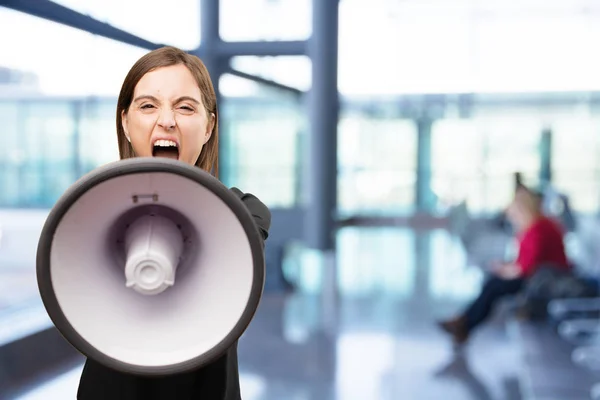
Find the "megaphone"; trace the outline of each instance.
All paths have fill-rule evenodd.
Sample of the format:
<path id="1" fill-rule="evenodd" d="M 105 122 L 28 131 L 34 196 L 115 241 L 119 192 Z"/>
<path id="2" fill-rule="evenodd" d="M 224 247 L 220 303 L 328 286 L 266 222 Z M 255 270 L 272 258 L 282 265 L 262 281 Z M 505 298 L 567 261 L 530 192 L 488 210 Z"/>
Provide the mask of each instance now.
<path id="1" fill-rule="evenodd" d="M 175 374 L 199 368 L 220 356 L 239 339 L 253 318 L 263 292 L 265 267 L 262 237 L 250 213 L 242 201 L 216 178 L 198 168 L 174 160 L 154 158 L 132 158 L 104 165 L 83 176 L 62 195 L 50 212 L 43 227 L 37 249 L 37 281 L 42 300 L 49 317 L 63 337 L 83 355 L 115 370 L 139 375 L 154 376 Z"/>

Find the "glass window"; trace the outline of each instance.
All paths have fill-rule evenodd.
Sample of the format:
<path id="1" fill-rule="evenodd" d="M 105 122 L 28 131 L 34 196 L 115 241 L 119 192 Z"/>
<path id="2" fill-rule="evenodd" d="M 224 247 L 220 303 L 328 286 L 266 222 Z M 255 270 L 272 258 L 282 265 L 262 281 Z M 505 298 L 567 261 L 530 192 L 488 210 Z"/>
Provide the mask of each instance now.
<path id="1" fill-rule="evenodd" d="M 436 121 L 432 128 L 432 187 L 437 196 L 443 202 L 453 203 L 462 200 L 466 200 L 470 211 L 476 213 L 492 213 L 503 209 L 509 202 L 514 192 L 514 172 L 521 172 L 527 184 L 536 186 L 540 167 L 540 159 L 539 146 L 542 128 L 542 123 L 536 119 L 504 116 L 458 120 L 447 119 Z"/>
<path id="2" fill-rule="evenodd" d="M 312 14 L 311 0 L 220 0 L 220 35 L 224 41 L 268 41 L 291 40 L 307 40 L 312 31 Z"/>
<path id="3" fill-rule="evenodd" d="M 600 39 L 600 28 L 597 13 L 581 11 L 585 8 L 580 2 L 523 1 L 518 3 L 518 8 L 506 1 L 449 2 L 442 0 L 424 2 L 376 0 L 369 2 L 361 0 L 342 0 L 340 4 L 339 51 L 340 57 L 340 91 L 347 95 L 415 93 L 446 93 L 593 90 L 600 88 L 600 54 L 590 51 Z M 381 45 L 385 46 L 385 52 L 380 51 Z M 392 37 L 392 46 L 386 43 Z M 356 79 L 368 75 L 368 79 Z"/>
<path id="4" fill-rule="evenodd" d="M 470 208 L 481 207 L 482 201 L 481 195 L 482 191 L 482 183 L 484 176 L 482 168 L 485 156 L 484 147 L 484 136 L 478 132 L 472 120 L 453 120 L 447 119 L 435 121 L 432 126 L 431 137 L 431 165 L 432 171 L 431 182 L 432 190 L 441 203 L 451 204 L 464 199 L 468 200 Z"/>
<path id="5" fill-rule="evenodd" d="M 581 116 L 582 117 L 557 120 L 552 125 L 552 175 L 553 183 L 558 190 L 562 191 L 569 196 L 572 206 L 576 211 L 586 213 L 596 213 L 599 207 L 600 193 L 600 121 L 596 118 Z"/>
<path id="6" fill-rule="evenodd" d="M 74 108 L 72 102 L 51 102 L 39 101 L 1 102 L 0 114 L 7 113 L 7 128 L 2 133 L 5 145 L 2 151 L 3 167 L 0 171 L 0 180 L 4 185 L 0 200 L 0 207 L 50 207 L 56 200 L 77 177 L 77 166 L 76 131 L 74 116 Z"/>
<path id="7" fill-rule="evenodd" d="M 39 101 L 30 103 L 25 106 L 24 118 L 21 122 L 23 127 L 20 149 L 23 155 L 21 187 L 21 200 L 31 206 L 44 208 L 52 205 L 58 198 L 76 179 L 76 164 L 78 156 L 76 145 L 76 135 L 73 102 L 45 102 Z"/>
<path id="8" fill-rule="evenodd" d="M 389 215 L 408 214 L 414 209 L 415 195 L 417 144 L 417 128 L 413 121 L 390 118 L 378 118 L 356 113 L 350 113 L 341 117 L 338 131 L 338 206 L 340 215 L 362 214 L 377 215 Z"/>
<path id="9" fill-rule="evenodd" d="M 311 85 L 311 61 L 309 57 L 305 56 L 287 56 L 267 57 L 245 56 L 232 57 L 231 65 L 234 69 L 274 81 L 281 84 L 305 91 L 309 90 Z"/>
<path id="10" fill-rule="evenodd" d="M 19 184 L 20 180 L 19 175 L 20 166 L 24 163 L 24 155 L 21 150 L 21 146 L 19 138 L 19 130 L 21 114 L 20 108 L 18 102 L 4 101 L 0 101 L 0 119 L 2 123 L 0 130 L 0 138 L 3 144 L 0 148 L 0 186 L 2 189 L 0 192 L 0 207 L 13 207 L 19 203 Z"/>
<path id="11" fill-rule="evenodd" d="M 301 163 L 305 126 L 305 107 L 296 94 L 228 74 L 224 74 L 219 81 L 223 99 L 221 107 L 222 143 L 221 163 L 223 171 L 221 178 L 229 186 L 238 186 L 243 190 L 252 191 L 271 207 L 291 207 L 297 205 L 301 172 Z M 307 90 L 310 86 L 310 59 L 306 57 L 235 57 L 232 61 L 232 67 L 238 70 L 265 78 L 301 90 Z"/>
<path id="12" fill-rule="evenodd" d="M 475 298 L 480 290 L 482 282 L 485 277 L 484 272 L 480 267 L 474 266 L 468 266 L 468 260 L 463 248 L 462 244 L 444 230 L 435 230 L 431 232 L 423 235 L 422 240 L 426 240 L 430 259 L 429 265 L 422 267 L 430 269 L 429 276 L 429 296 L 434 299 L 448 299 L 465 301 Z"/>
<path id="13" fill-rule="evenodd" d="M 80 104 L 81 113 L 80 117 L 79 134 L 79 151 L 81 172 L 84 173 L 102 165 L 119 159 L 116 131 L 116 99 L 106 99 L 100 100 L 88 99 Z"/>
<path id="14" fill-rule="evenodd" d="M 13 76 L 23 76 L 23 81 L 5 83 L 11 94 L 17 95 L 26 93 L 40 95 L 79 96 L 102 95 L 117 96 L 123 81 L 129 69 L 146 50 L 123 44 L 62 25 L 4 8 L 0 8 L 0 37 L 9 37 L 14 39 L 0 41 L 0 68 L 8 68 Z"/>
<path id="15" fill-rule="evenodd" d="M 221 179 L 228 186 L 237 186 L 240 190 L 253 193 L 270 207 L 291 207 L 296 205 L 298 198 L 300 170 L 301 139 L 304 131 L 303 109 L 300 102 L 284 94 L 267 90 L 271 95 L 264 97 L 242 97 L 236 98 L 224 97 L 221 104 L 221 113 L 222 129 L 220 133 L 222 145 L 221 160 L 222 170 Z M 229 92 L 236 90 L 231 80 Z"/>
<path id="16" fill-rule="evenodd" d="M 522 172 L 525 183 L 534 187 L 538 186 L 541 160 L 539 149 L 543 127 L 540 120 L 529 118 L 514 118 L 508 117 L 483 119 L 478 120 L 479 131 L 485 136 L 485 151 L 486 157 L 484 170 L 486 178 L 484 189 L 484 201 L 488 210 L 501 210 L 509 203 L 513 194 L 514 184 L 514 172 Z"/>
<path id="17" fill-rule="evenodd" d="M 98 1 L 92 0 L 55 0 L 55 2 L 123 30 L 154 43 L 173 45 L 188 50 L 197 48 L 200 44 L 200 0 L 178 0 L 172 3 L 164 1 L 149 2 L 142 0 L 129 0 L 125 1 L 109 0 Z"/>

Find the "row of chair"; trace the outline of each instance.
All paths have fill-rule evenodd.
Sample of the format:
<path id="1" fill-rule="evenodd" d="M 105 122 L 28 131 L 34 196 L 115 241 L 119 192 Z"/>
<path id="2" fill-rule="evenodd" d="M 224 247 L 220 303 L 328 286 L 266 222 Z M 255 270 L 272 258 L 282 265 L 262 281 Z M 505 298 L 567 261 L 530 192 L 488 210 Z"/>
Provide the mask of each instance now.
<path id="1" fill-rule="evenodd" d="M 548 310 L 550 318 L 557 323 L 557 332 L 564 339 L 576 345 L 572 352 L 571 359 L 576 366 L 596 372 L 600 372 L 600 297 L 594 298 L 556 299 L 551 301 L 548 306 Z M 593 400 L 600 400 L 600 377 L 598 377 L 599 382 L 590 388 L 590 395 Z"/>

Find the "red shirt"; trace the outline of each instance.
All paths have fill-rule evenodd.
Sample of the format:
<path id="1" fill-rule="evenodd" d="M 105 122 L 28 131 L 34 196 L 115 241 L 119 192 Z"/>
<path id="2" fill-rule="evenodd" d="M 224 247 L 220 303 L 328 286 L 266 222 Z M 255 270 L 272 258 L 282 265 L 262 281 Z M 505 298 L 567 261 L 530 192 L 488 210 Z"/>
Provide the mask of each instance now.
<path id="1" fill-rule="evenodd" d="M 564 246 L 562 230 L 558 224 L 552 220 L 546 217 L 542 217 L 535 222 L 523 233 L 519 239 L 519 252 L 516 262 L 521 268 L 523 277 L 528 277 L 532 275 L 541 264 L 547 265 L 550 264 L 560 267 L 569 268 Z"/>

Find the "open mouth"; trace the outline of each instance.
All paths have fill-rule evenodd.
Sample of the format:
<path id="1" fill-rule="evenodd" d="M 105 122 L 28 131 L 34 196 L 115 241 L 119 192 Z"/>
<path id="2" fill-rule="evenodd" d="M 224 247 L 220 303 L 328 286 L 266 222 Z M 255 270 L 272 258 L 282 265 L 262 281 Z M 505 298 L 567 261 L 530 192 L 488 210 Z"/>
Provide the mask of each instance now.
<path id="1" fill-rule="evenodd" d="M 174 141 L 168 140 L 157 140 L 154 144 L 152 153 L 153 157 L 160 157 L 173 159 L 177 160 L 179 157 L 179 150 L 177 145 Z"/>

